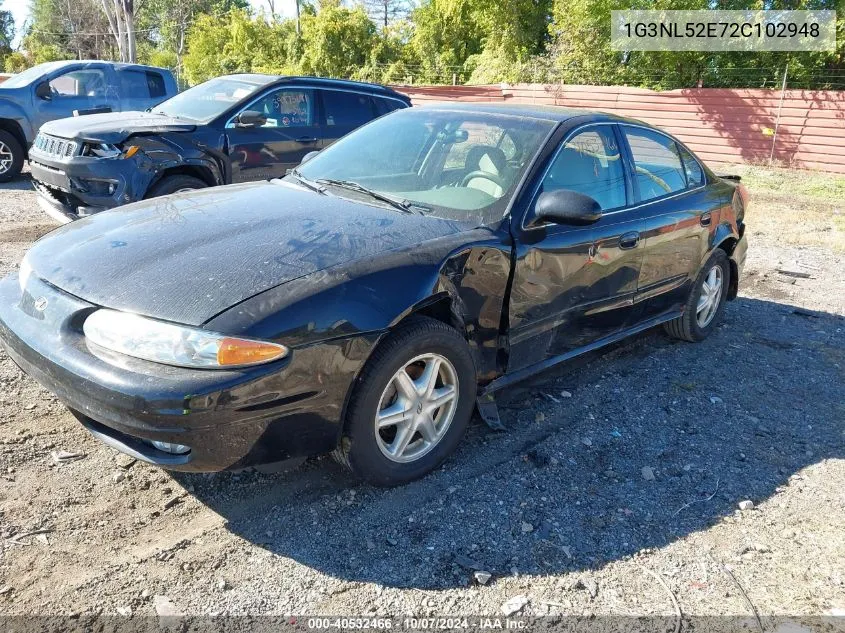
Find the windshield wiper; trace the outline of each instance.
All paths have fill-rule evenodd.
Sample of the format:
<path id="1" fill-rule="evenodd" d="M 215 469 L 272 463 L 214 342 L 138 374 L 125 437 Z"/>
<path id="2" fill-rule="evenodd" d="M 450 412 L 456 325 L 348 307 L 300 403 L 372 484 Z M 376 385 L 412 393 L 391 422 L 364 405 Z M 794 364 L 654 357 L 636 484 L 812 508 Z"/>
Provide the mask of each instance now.
<path id="1" fill-rule="evenodd" d="M 319 194 L 323 195 L 327 195 L 325 187 L 323 187 L 316 183 L 311 181 L 303 176 L 299 171 L 299 170 L 295 168 L 289 172 L 289 175 L 292 175 L 296 180 L 307 188 Z"/>
<path id="2" fill-rule="evenodd" d="M 317 183 L 333 185 L 362 193 L 368 195 L 374 199 L 384 202 L 403 212 L 414 214 L 414 213 L 423 214 L 422 210 L 417 207 L 407 200 L 401 199 L 397 199 L 366 187 L 356 182 L 348 180 L 324 179 L 317 179 Z"/>

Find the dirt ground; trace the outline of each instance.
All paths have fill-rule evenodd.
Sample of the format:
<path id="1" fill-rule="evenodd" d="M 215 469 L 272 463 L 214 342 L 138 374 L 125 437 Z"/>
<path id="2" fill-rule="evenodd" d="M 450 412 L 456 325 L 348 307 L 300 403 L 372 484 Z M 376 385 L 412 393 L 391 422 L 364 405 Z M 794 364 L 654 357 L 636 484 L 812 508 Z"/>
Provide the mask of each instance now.
<path id="1" fill-rule="evenodd" d="M 499 397 L 507 432 L 495 433 L 476 420 L 457 455 L 435 474 L 401 489 L 381 490 L 358 484 L 329 459 L 316 459 L 282 474 L 175 475 L 130 460 L 94 440 L 58 402 L 0 353 L 0 614 L 106 614 L 137 621 L 159 612 L 198 615 L 502 615 L 507 602 L 517 615 L 665 615 L 671 631 L 677 616 L 742 615 L 750 630 L 771 630 L 784 617 L 845 615 L 845 247 L 845 179 L 778 170 L 748 169 L 742 171 L 754 201 L 747 217 L 751 248 L 739 298 L 728 306 L 723 323 L 709 340 L 697 345 L 672 342 L 658 330 L 547 373 Z M 27 177 L 0 187 L 0 274 L 13 270 L 32 241 L 54 226 L 38 208 Z M 81 453 L 81 458 L 56 464 L 54 451 Z"/>

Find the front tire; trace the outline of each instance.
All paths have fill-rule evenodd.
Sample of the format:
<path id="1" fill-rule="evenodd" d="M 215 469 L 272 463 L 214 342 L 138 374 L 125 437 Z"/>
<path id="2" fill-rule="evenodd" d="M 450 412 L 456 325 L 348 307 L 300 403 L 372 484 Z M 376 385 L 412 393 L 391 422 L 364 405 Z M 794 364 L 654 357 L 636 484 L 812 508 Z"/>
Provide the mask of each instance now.
<path id="1" fill-rule="evenodd" d="M 175 175 L 165 177 L 153 186 L 149 191 L 145 197 L 150 198 L 200 189 L 207 187 L 205 182 L 195 177 L 183 175 Z"/>
<path id="2" fill-rule="evenodd" d="M 717 248 L 701 269 L 697 277 L 684 309 L 683 315 L 665 324 L 666 331 L 671 337 L 691 342 L 699 342 L 708 336 L 715 327 L 723 312 L 730 283 L 730 267 L 727 255 L 722 249 Z"/>
<path id="3" fill-rule="evenodd" d="M 466 342 L 456 330 L 437 320 L 422 317 L 414 319 L 393 332 L 375 351 L 363 370 L 348 406 L 345 431 L 335 457 L 365 481 L 378 486 L 396 486 L 418 479 L 438 467 L 456 448 L 464 434 L 472 414 L 477 388 L 474 362 Z"/>
<path id="4" fill-rule="evenodd" d="M 22 170 L 25 153 L 24 149 L 14 135 L 5 130 L 0 130 L 0 182 L 7 182 L 18 176 Z"/>

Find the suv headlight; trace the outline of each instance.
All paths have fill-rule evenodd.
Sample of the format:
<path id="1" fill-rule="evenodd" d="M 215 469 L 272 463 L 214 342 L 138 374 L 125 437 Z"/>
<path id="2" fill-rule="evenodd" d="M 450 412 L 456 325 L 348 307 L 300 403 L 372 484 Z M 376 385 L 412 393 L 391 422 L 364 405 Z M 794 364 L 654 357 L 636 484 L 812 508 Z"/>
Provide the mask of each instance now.
<path id="1" fill-rule="evenodd" d="M 235 368 L 261 364 L 285 357 L 289 350 L 283 345 L 257 340 L 232 337 L 196 328 L 168 323 L 129 313 L 105 309 L 94 311 L 85 321 L 82 328 L 88 340 L 104 348 L 138 358 L 169 365 L 192 368 Z"/>
<path id="2" fill-rule="evenodd" d="M 139 147 L 134 145 L 130 145 L 125 147 L 121 147 L 113 144 L 85 142 L 83 146 L 82 156 L 94 157 L 111 159 L 118 158 L 130 158 L 138 151 Z"/>

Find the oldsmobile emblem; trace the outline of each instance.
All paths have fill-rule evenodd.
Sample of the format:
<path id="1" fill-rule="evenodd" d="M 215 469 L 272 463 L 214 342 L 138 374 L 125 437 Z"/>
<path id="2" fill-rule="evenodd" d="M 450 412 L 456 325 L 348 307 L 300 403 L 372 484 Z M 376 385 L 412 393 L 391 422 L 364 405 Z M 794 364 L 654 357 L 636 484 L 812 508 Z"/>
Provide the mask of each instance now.
<path id="1" fill-rule="evenodd" d="M 37 311 L 42 312 L 45 310 L 48 304 L 48 300 L 44 297 L 40 297 L 34 302 L 33 306 Z"/>

